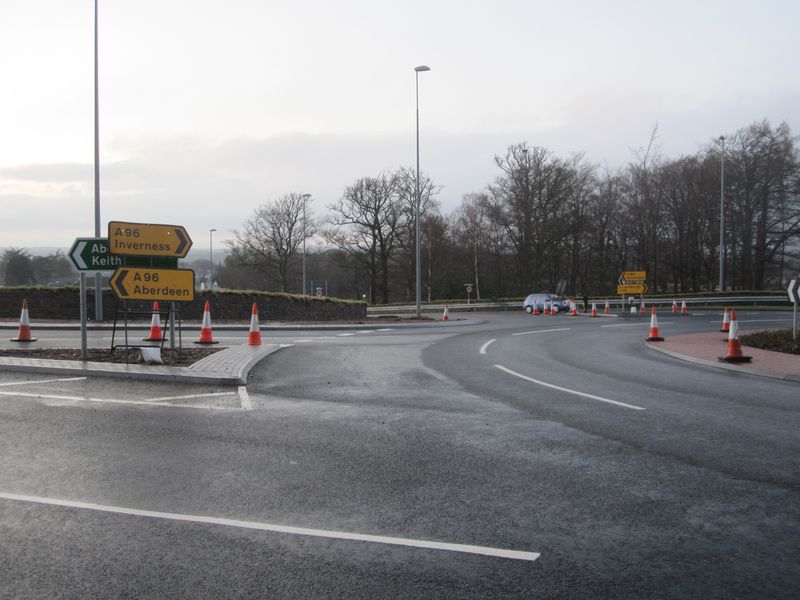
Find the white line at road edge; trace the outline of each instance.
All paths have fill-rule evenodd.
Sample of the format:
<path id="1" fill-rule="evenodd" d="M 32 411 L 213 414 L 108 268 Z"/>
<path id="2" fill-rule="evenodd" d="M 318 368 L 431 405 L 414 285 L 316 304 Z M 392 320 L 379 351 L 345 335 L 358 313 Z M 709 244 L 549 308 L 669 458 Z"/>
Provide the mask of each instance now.
<path id="1" fill-rule="evenodd" d="M 241 405 L 242 410 L 252 410 L 253 408 L 249 395 L 247 391 L 246 386 L 238 386 L 238 394 L 240 399 Z"/>
<path id="2" fill-rule="evenodd" d="M 512 336 L 527 335 L 527 334 L 538 333 L 552 332 L 563 331 L 569 331 L 571 328 L 557 328 L 555 329 L 535 330 L 531 331 L 516 333 L 512 334 Z"/>
<path id="3" fill-rule="evenodd" d="M 0 396 L 4 396 L 48 400 L 58 400 L 78 402 L 103 403 L 126 405 L 157 406 L 175 408 L 184 408 L 206 410 L 240 410 L 214 406 L 201 406 L 189 404 L 174 404 L 158 401 L 134 400 L 108 399 L 85 397 L 61 395 L 33 393 L 12 392 L 0 391 Z"/>
<path id="4" fill-rule="evenodd" d="M 645 410 L 645 408 L 613 400 L 590 394 L 562 387 L 535 379 L 518 373 L 500 365 L 493 365 L 497 368 L 507 373 L 527 381 L 550 388 L 576 395 L 608 403 L 635 410 Z"/>
<path id="5" fill-rule="evenodd" d="M 482 345 L 480 349 L 480 354 L 485 355 L 487 349 L 489 345 L 490 345 L 497 340 L 495 339 L 491 339 Z"/>
<path id="6" fill-rule="evenodd" d="M 72 377 L 70 378 L 60 378 L 56 379 L 36 380 L 28 381 L 8 382 L 0 383 L 0 386 L 9 386 L 26 385 L 48 383 L 60 382 L 79 381 L 86 380 L 86 377 Z"/>
<path id="7" fill-rule="evenodd" d="M 464 553 L 511 559 L 533 561 L 539 558 L 540 553 L 461 544 L 372 535 L 337 531 L 313 529 L 273 524 L 205 516 L 163 512 L 121 507 L 42 497 L 0 492 L 0 499 L 96 511 L 102 512 L 197 523 L 201 523 L 246 529 L 323 538 L 366 542 Z"/>
<path id="8" fill-rule="evenodd" d="M 210 392 L 212 393 L 191 394 L 187 395 L 173 396 L 161 397 L 145 399 L 146 402 L 163 402 L 177 400 L 192 399 L 224 396 L 233 395 L 237 392 Z"/>

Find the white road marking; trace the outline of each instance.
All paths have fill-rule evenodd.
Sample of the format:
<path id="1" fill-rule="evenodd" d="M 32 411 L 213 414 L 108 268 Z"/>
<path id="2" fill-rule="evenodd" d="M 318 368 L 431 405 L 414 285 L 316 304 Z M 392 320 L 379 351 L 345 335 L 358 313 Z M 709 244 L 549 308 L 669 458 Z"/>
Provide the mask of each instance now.
<path id="1" fill-rule="evenodd" d="M 228 408 L 212 406 L 201 406 L 189 404 L 172 404 L 164 402 L 155 402 L 140 400 L 130 400 L 108 399 L 60 395 L 14 392 L 10 392 L 0 391 L 0 396 L 28 398 L 47 400 L 58 400 L 82 402 L 102 403 L 132 405 L 155 406 L 160 406 L 176 408 L 188 408 L 218 410 L 232 410 Z"/>
<path id="2" fill-rule="evenodd" d="M 74 377 L 70 378 L 49 379 L 43 380 L 25 381 L 13 382 L 8 382 L 0 383 L 0 386 L 8 386 L 25 385 L 45 383 L 63 382 L 74 381 L 79 381 L 86 380 L 86 377 Z"/>
<path id="3" fill-rule="evenodd" d="M 635 410 L 645 410 L 645 408 L 638 406 L 617 401 L 586 393 L 562 387 L 535 379 L 518 373 L 500 365 L 493 365 L 497 368 L 509 374 L 527 381 L 553 389 L 576 395 Z"/>
<path id="4" fill-rule="evenodd" d="M 246 386 L 238 386 L 238 393 L 240 400 L 242 410 L 252 410 L 253 408 L 249 395 L 247 391 Z"/>
<path id="5" fill-rule="evenodd" d="M 385 328 L 376 330 L 378 332 L 387 332 L 395 330 L 391 328 Z"/>
<path id="6" fill-rule="evenodd" d="M 351 336 L 355 335 L 355 334 L 351 332 L 352 333 L 346 333 L 338 334 L 337 338 L 338 337 L 342 337 Z"/>
<path id="7" fill-rule="evenodd" d="M 235 395 L 237 392 L 216 392 L 214 393 L 192 394 L 188 395 L 174 396 L 162 397 L 145 399 L 144 401 L 149 403 L 156 402 L 163 402 L 175 400 L 191 399 L 200 398 Z"/>
<path id="8" fill-rule="evenodd" d="M 569 331 L 571 328 L 558 328 L 554 329 L 538 330 L 516 333 L 512 334 L 512 336 L 527 335 L 527 334 L 538 333 L 552 332 L 563 331 Z"/>
<path id="9" fill-rule="evenodd" d="M 748 323 L 771 322 L 788 322 L 793 319 L 787 318 L 785 319 L 757 319 L 759 320 L 751 319 L 747 320 L 737 319 L 737 323 Z"/>
<path id="10" fill-rule="evenodd" d="M 460 544 L 394 537 L 298 527 L 260 522 L 231 519 L 207 516 L 146 510 L 43 497 L 0 492 L 0 499 L 87 510 L 99 512 L 222 526 L 286 534 L 350 541 L 357 541 L 435 550 L 439 550 L 519 560 L 536 561 L 541 553 L 472 545 Z"/>
<path id="11" fill-rule="evenodd" d="M 362 334 L 368 334 L 373 333 L 377 330 L 362 330 L 355 333 Z"/>
<path id="12" fill-rule="evenodd" d="M 486 355 L 486 351 L 489 345 L 490 345 L 497 340 L 495 339 L 491 339 L 482 345 L 480 349 L 480 354 L 485 355 Z"/>

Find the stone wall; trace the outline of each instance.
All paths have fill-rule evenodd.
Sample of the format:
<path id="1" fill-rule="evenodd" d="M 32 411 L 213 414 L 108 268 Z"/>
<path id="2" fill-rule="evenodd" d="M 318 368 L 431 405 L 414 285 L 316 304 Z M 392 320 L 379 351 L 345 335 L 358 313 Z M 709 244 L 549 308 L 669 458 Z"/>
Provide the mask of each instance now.
<path id="1" fill-rule="evenodd" d="M 258 304 L 260 322 L 275 321 L 300 321 L 363 320 L 367 317 L 366 303 L 334 299 L 250 291 L 219 291 L 197 293 L 193 302 L 180 304 L 182 320 L 201 320 L 205 301 L 209 301 L 213 322 L 249 322 L 253 301 Z M 55 287 L 0 287 L 0 319 L 19 319 L 23 299 L 28 299 L 30 320 L 80 320 L 80 300 L 78 287 Z M 118 302 L 112 291 L 108 289 L 103 291 L 104 321 L 113 321 Z M 148 320 L 152 305 L 148 302 L 128 302 L 129 308 L 140 311 L 139 319 Z M 94 290 L 89 288 L 87 310 L 89 321 L 94 320 Z M 167 309 L 165 302 L 159 307 L 163 311 Z"/>

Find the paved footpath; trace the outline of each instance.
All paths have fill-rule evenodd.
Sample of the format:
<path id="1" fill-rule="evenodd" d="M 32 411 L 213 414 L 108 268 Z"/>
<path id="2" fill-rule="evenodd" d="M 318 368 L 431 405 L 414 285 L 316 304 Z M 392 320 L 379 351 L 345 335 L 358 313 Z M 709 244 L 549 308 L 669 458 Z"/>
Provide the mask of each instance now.
<path id="1" fill-rule="evenodd" d="M 712 367 L 724 369 L 757 376 L 800 382 L 800 355 L 796 355 L 742 346 L 743 354 L 752 357 L 752 362 L 736 364 L 722 362 L 718 359 L 726 354 L 726 334 L 718 331 L 673 336 L 662 342 L 650 342 L 646 344 L 649 348 L 680 359 Z"/>

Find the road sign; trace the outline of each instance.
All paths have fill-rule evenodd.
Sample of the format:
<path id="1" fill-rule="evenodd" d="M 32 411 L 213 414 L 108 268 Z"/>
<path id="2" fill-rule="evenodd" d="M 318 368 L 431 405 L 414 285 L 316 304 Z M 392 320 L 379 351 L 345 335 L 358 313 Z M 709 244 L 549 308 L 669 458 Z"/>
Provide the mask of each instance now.
<path id="1" fill-rule="evenodd" d="M 192 241 L 184 227 L 173 225 L 134 223 L 110 221 L 108 227 L 109 250 L 113 254 L 143 256 L 154 257 L 152 256 L 181 258 L 185 257 L 192 245 Z"/>
<path id="2" fill-rule="evenodd" d="M 619 281 L 636 282 L 643 282 L 647 279 L 646 275 L 647 275 L 646 271 L 627 271 L 620 274 Z"/>
<path id="3" fill-rule="evenodd" d="M 110 280 L 110 286 L 119 299 L 127 300 L 191 301 L 194 299 L 194 271 L 190 269 L 169 269 L 120 267 L 115 271 Z"/>
<path id="4" fill-rule="evenodd" d="M 800 303 L 800 279 L 794 279 L 790 281 L 787 291 L 790 301 L 794 304 Z"/>
<path id="5" fill-rule="evenodd" d="M 647 286 L 644 284 L 622 284 L 617 286 L 617 294 L 644 294 L 647 290 Z"/>
<path id="6" fill-rule="evenodd" d="M 76 238 L 76 239 L 69 251 L 69 258 L 78 271 L 112 271 L 122 266 L 137 267 L 152 267 L 170 269 L 177 268 L 178 258 L 156 257 L 137 257 L 116 255 L 109 252 L 108 238 L 85 238 Z"/>

